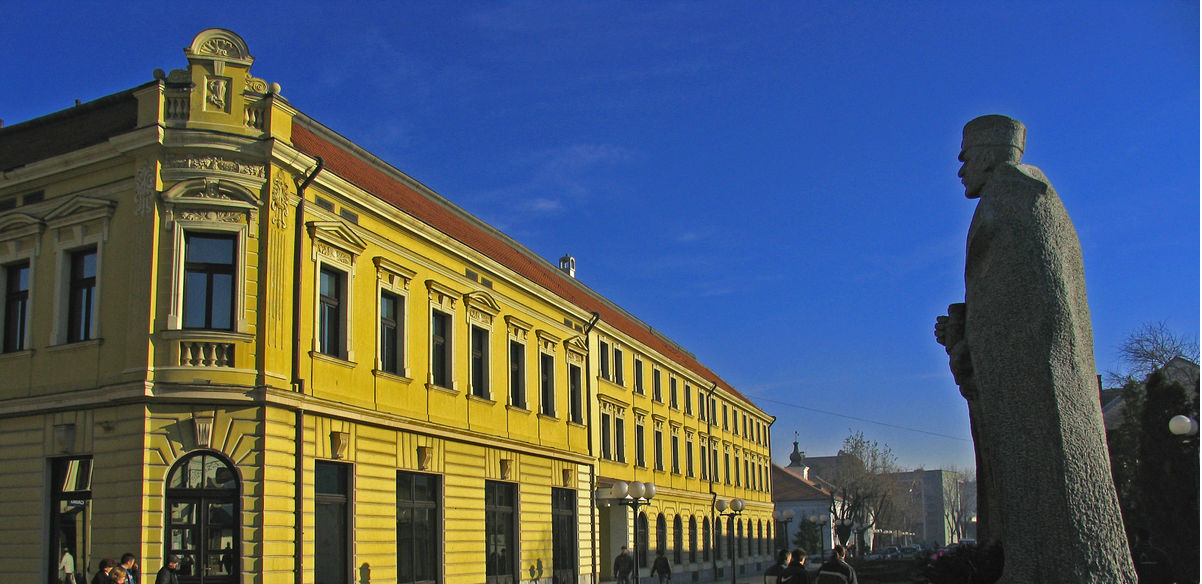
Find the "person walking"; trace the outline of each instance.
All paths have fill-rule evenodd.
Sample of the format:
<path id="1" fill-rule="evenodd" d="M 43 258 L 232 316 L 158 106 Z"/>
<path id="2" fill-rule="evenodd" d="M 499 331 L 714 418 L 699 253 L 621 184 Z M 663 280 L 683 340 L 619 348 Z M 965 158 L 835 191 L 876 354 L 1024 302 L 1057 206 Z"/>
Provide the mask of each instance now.
<path id="1" fill-rule="evenodd" d="M 670 583 L 671 579 L 671 567 L 667 559 L 663 550 L 658 550 L 656 559 L 653 564 L 652 571 L 652 576 L 658 576 L 660 584 Z"/>
<path id="2" fill-rule="evenodd" d="M 617 584 L 630 584 L 630 576 L 634 568 L 634 561 L 630 554 L 627 546 L 623 546 L 619 554 L 614 560 L 613 571 L 617 580 Z"/>
<path id="3" fill-rule="evenodd" d="M 179 584 L 177 573 L 180 561 L 178 556 L 174 554 L 169 554 L 165 562 L 156 575 L 155 584 Z"/>
<path id="4" fill-rule="evenodd" d="M 816 577 L 815 584 L 858 584 L 855 569 L 845 562 L 846 548 L 842 545 L 835 545 L 832 551 L 831 556 L 820 568 Z"/>
<path id="5" fill-rule="evenodd" d="M 140 571 L 137 563 L 137 559 L 135 555 L 127 552 L 121 556 L 119 567 L 121 567 L 127 576 L 127 584 L 140 584 Z"/>
<path id="6" fill-rule="evenodd" d="M 805 568 L 806 558 L 806 551 L 802 548 L 798 547 L 792 551 L 790 561 L 783 571 L 778 575 L 777 584 L 809 584 L 808 574 Z"/>

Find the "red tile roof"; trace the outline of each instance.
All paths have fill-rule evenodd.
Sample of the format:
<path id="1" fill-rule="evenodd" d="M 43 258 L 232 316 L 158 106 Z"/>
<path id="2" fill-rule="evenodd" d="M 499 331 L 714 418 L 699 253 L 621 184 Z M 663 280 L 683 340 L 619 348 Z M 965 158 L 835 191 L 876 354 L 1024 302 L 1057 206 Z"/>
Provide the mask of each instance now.
<path id="1" fill-rule="evenodd" d="M 306 126 L 301 119 L 294 119 L 291 138 L 295 147 L 311 156 L 320 156 L 324 161 L 326 171 L 334 173 L 412 216 L 518 273 L 587 312 L 597 312 L 605 322 L 695 373 L 717 384 L 749 405 L 753 403 L 690 355 L 651 332 L 647 328 L 624 315 L 546 262 L 478 226 L 477 220 L 448 202 L 440 202 L 415 190 L 397 177 L 383 171 L 377 165 L 365 160 L 366 153 L 358 154 L 328 140 Z"/>

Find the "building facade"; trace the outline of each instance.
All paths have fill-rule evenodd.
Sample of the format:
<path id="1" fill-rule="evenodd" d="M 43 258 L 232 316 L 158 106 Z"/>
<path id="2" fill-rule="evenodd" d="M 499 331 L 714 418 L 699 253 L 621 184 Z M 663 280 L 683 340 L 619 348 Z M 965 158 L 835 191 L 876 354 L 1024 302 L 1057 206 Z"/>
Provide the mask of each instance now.
<path id="1" fill-rule="evenodd" d="M 511 239 L 294 108 L 274 85 L 250 75 L 253 59 L 242 39 L 227 29 L 202 31 L 185 51 L 188 63 L 143 85 L 0 131 L 0 287 L 5 295 L 0 383 L 0 571 L 27 581 L 50 583 L 90 579 L 101 559 L 132 551 L 151 572 L 170 554 L 180 555 L 182 584 L 283 583 L 292 584 L 594 582 L 610 578 L 611 561 L 623 544 L 667 553 L 678 571 L 708 577 L 767 565 L 772 537 L 768 434 L 772 419 L 684 350 Z M 634 507 L 597 496 L 621 481 L 654 482 L 657 495 Z M 719 516 L 713 503 L 738 498 L 747 501 L 741 515 Z M 70 554 L 75 575 L 60 567 Z"/>

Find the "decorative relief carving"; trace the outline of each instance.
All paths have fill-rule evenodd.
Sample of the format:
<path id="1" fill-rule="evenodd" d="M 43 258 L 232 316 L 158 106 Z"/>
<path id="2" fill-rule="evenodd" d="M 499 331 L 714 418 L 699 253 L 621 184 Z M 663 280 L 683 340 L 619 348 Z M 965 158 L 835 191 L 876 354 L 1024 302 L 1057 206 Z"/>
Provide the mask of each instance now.
<path id="1" fill-rule="evenodd" d="M 187 221 L 205 221 L 231 223 L 243 223 L 246 218 L 246 214 L 238 211 L 212 211 L 190 210 L 179 210 L 177 219 Z"/>
<path id="2" fill-rule="evenodd" d="M 266 80 L 251 77 L 247 77 L 246 82 L 246 86 L 247 90 L 258 93 L 266 93 L 268 86 Z"/>
<path id="3" fill-rule="evenodd" d="M 325 242 L 317 241 L 314 244 L 316 252 L 319 254 L 348 265 L 353 264 L 353 259 L 352 255 L 344 250 L 332 246 Z"/>
<path id="4" fill-rule="evenodd" d="M 290 182 L 285 173 L 281 172 L 276 175 L 272 184 L 270 201 L 271 219 L 272 223 L 277 227 L 281 229 L 287 229 L 287 220 L 289 209 L 289 199 L 291 194 L 288 183 Z"/>
<path id="5" fill-rule="evenodd" d="M 205 87 L 206 89 L 206 103 L 221 111 L 225 111 L 228 101 L 229 85 L 230 81 L 228 78 L 214 77 L 210 77 L 206 79 Z"/>
<path id="6" fill-rule="evenodd" d="M 135 216 L 144 216 L 152 212 L 153 205 L 153 198 L 156 191 L 155 187 L 156 183 L 155 171 L 157 167 L 156 162 L 152 160 L 148 160 L 138 169 L 135 180 L 135 201 L 134 212 Z"/>
<path id="7" fill-rule="evenodd" d="M 178 156 L 168 159 L 165 165 L 169 168 L 176 168 L 194 170 L 214 170 L 266 179 L 266 173 L 264 164 L 257 164 L 235 159 L 227 159 L 222 157 L 209 155 L 203 156 L 187 155 L 185 156 Z"/>
<path id="8" fill-rule="evenodd" d="M 197 53 L 205 55 L 212 55 L 224 57 L 232 57 L 237 58 L 242 56 L 237 51 L 236 45 L 231 41 L 226 38 L 211 38 L 201 44 Z"/>
<path id="9" fill-rule="evenodd" d="M 477 322 L 489 326 L 492 324 L 493 316 L 477 308 L 471 307 L 473 308 L 469 308 L 468 315 L 469 321 Z"/>

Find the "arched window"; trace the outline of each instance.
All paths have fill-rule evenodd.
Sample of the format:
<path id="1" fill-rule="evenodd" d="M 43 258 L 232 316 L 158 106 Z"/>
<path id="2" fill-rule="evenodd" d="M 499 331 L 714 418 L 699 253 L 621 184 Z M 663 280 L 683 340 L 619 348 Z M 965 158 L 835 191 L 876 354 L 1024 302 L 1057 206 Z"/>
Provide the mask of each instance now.
<path id="1" fill-rule="evenodd" d="M 695 516 L 690 516 L 689 523 L 689 561 L 695 563 L 697 560 L 697 549 L 698 545 L 697 536 L 697 524 Z"/>
<path id="2" fill-rule="evenodd" d="M 730 545 L 727 546 L 727 559 L 733 560 L 735 557 L 735 548 L 738 543 L 734 541 L 735 529 L 735 520 L 734 516 L 728 516 L 725 528 L 728 535 L 731 539 Z M 721 540 L 720 535 L 717 540 Z"/>
<path id="3" fill-rule="evenodd" d="M 683 560 L 683 526 L 681 516 L 675 515 L 673 525 L 673 560 L 674 564 L 680 564 Z"/>
<path id="4" fill-rule="evenodd" d="M 757 520 L 756 525 L 757 529 L 756 534 L 756 555 L 763 555 L 765 542 L 764 541 L 763 523 L 762 520 Z"/>
<path id="5" fill-rule="evenodd" d="M 667 556 L 668 548 L 668 534 L 666 518 L 662 513 L 657 515 L 657 553 L 663 552 Z"/>
<path id="6" fill-rule="evenodd" d="M 772 535 L 773 526 L 770 521 L 766 527 L 766 533 L 765 538 L 768 542 L 768 551 L 773 554 L 775 554 L 775 550 L 770 542 L 772 542 L 773 534 Z"/>
<path id="7" fill-rule="evenodd" d="M 702 561 L 710 561 L 711 540 L 711 532 L 710 521 L 708 517 L 704 517 L 703 520 L 702 543 Z"/>
<path id="8" fill-rule="evenodd" d="M 636 542 L 636 547 L 639 560 L 639 567 L 648 568 L 649 536 L 649 522 L 645 513 L 640 512 L 638 517 L 639 541 Z"/>
<path id="9" fill-rule="evenodd" d="M 176 462 L 168 475 L 166 487 L 167 510 L 165 552 L 180 557 L 178 577 L 181 584 L 234 584 L 240 581 L 240 487 L 237 473 L 233 465 L 222 455 L 209 451 L 190 453 Z"/>

